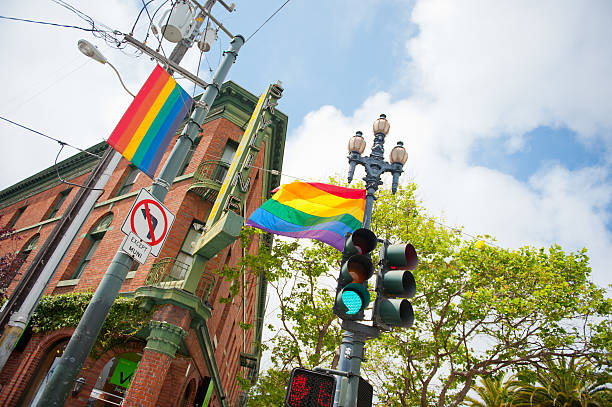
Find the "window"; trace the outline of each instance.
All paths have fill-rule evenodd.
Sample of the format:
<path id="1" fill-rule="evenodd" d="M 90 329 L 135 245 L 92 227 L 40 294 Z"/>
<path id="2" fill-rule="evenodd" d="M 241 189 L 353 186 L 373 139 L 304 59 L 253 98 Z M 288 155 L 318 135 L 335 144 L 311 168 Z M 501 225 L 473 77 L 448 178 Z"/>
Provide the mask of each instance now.
<path id="1" fill-rule="evenodd" d="M 46 219 L 50 219 L 56 216 L 56 215 L 64 202 L 70 193 L 72 189 L 73 188 L 68 188 L 60 193 L 57 197 L 55 201 L 55 202 L 51 208 L 49 214 L 44 218 Z"/>
<path id="2" fill-rule="evenodd" d="M 110 226 L 113 219 L 113 214 L 108 214 L 98 222 L 94 228 L 89 232 L 86 238 L 88 245 L 76 269 L 69 279 L 76 279 L 80 278 L 93 256 L 104 235 Z"/>
<path id="3" fill-rule="evenodd" d="M 192 147 L 191 148 L 187 154 L 177 174 L 177 176 L 183 175 L 185 172 L 192 158 L 194 153 L 198 146 L 202 138 L 202 136 L 198 136 L 195 140 Z"/>
<path id="4" fill-rule="evenodd" d="M 115 405 L 121 405 L 122 402 L 134 376 L 134 374 L 141 359 L 141 355 L 131 352 L 127 352 L 114 357 L 103 367 L 91 392 L 88 406 L 99 407 L 105 407 Z"/>
<path id="5" fill-rule="evenodd" d="M 213 174 L 213 179 L 219 183 L 223 183 L 226 174 L 237 150 L 238 144 L 231 140 L 228 140 L 226 146 L 225 146 L 219 163 Z"/>
<path id="6" fill-rule="evenodd" d="M 18 220 L 22 215 L 25 211 L 27 207 L 27 205 L 24 205 L 24 206 L 18 209 L 11 219 L 7 225 L 7 228 L 13 228 Z"/>
<path id="7" fill-rule="evenodd" d="M 50 379 L 53 371 L 57 366 L 68 342 L 68 339 L 64 339 L 52 346 L 44 355 L 38 365 L 32 378 L 26 387 L 24 394 L 18 404 L 22 406 L 35 406 L 39 400 L 46 385 Z"/>
<path id="8" fill-rule="evenodd" d="M 25 262 L 28 257 L 32 251 L 36 249 L 39 238 L 39 234 L 36 234 L 30 239 L 19 253 L 18 256 L 18 261 L 17 266 L 15 272 L 17 272 Z"/>
<path id="9" fill-rule="evenodd" d="M 186 273 L 193 262 L 194 257 L 193 252 L 195 245 L 201 234 L 202 226 L 202 222 L 194 221 L 191 225 L 184 239 L 173 267 L 172 268 L 167 279 L 169 281 L 176 281 L 184 279 Z"/>
<path id="10" fill-rule="evenodd" d="M 123 182 L 116 195 L 114 196 L 120 196 L 128 193 L 137 179 L 140 173 L 137 167 L 130 165 L 126 170 L 126 174 L 124 178 Z"/>

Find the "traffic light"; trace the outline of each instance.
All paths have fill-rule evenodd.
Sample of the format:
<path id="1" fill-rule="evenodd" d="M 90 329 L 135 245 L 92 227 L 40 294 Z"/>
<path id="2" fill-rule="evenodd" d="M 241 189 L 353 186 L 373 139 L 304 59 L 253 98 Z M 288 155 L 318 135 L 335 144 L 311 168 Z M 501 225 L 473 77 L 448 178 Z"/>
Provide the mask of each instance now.
<path id="1" fill-rule="evenodd" d="M 360 228 L 347 237 L 343 253 L 341 270 L 338 279 L 335 302 L 333 310 L 336 315 L 343 319 L 355 320 L 359 320 L 363 319 L 363 312 L 370 301 L 370 295 L 368 289 L 367 280 L 373 275 L 374 269 L 370 256 L 370 252 L 375 249 L 377 243 L 377 239 L 374 233 L 368 229 Z"/>
<path id="2" fill-rule="evenodd" d="M 331 407 L 333 404 L 336 384 L 336 380 L 334 376 L 327 374 L 316 372 L 301 368 L 294 368 L 291 375 L 285 400 L 285 407 Z"/>
<path id="3" fill-rule="evenodd" d="M 406 299 L 414 296 L 416 292 L 416 283 L 413 275 L 409 270 L 417 268 L 418 258 L 414 246 L 409 243 L 391 245 L 386 240 L 380 252 L 380 269 L 377 277 L 376 292 L 377 296 L 374 304 L 373 319 L 376 326 L 388 329 L 392 327 L 410 327 L 414 322 L 414 313 L 411 303 Z"/>

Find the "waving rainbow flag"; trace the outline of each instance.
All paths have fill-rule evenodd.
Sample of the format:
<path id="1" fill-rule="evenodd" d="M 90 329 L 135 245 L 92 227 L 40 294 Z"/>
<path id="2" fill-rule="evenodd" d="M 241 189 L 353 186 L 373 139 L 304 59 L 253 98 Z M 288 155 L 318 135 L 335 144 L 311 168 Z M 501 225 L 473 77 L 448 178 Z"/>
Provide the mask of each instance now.
<path id="1" fill-rule="evenodd" d="M 315 239 L 328 244 L 341 251 L 344 249 L 345 232 L 352 232 L 361 227 L 364 215 L 366 191 L 362 189 L 355 189 L 320 183 L 311 183 L 297 181 L 281 186 L 272 197 L 256 210 L 247 221 L 247 225 L 276 234 L 290 237 Z"/>
<path id="2" fill-rule="evenodd" d="M 167 147 L 175 134 L 176 130 L 191 107 L 192 99 L 161 66 L 157 65 L 126 111 L 107 141 L 111 146 L 142 171 L 153 179 L 156 170 Z"/>

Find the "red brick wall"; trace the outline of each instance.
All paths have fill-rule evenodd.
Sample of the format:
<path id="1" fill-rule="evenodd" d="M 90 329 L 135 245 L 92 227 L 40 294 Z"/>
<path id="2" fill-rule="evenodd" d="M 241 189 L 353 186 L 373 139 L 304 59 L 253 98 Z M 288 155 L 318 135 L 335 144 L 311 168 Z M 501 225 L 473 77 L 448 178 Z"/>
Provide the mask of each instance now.
<path id="1" fill-rule="evenodd" d="M 112 201 L 94 209 L 79 232 L 52 281 L 46 293 L 51 294 L 75 291 L 95 290 L 118 248 L 124 236 L 120 228 L 134 200 L 134 195 L 113 201 L 114 194 L 122 183 L 129 163 L 123 158 L 109 181 L 104 192 L 98 202 Z M 216 338 L 215 354 L 227 400 L 230 404 L 234 404 L 240 392 L 235 377 L 239 370 L 239 355 L 241 351 L 251 353 L 253 346 L 253 329 L 243 331 L 239 325 L 245 315 L 244 322 L 253 324 L 255 294 L 257 277 L 247 272 L 244 307 L 241 296 L 242 290 L 227 305 L 219 303 L 219 299 L 228 297 L 230 282 L 218 278 L 210 299 L 214 307 L 208 326 L 211 338 Z M 192 179 L 186 179 L 173 185 L 164 202 L 165 206 L 176 215 L 176 219 L 158 259 L 165 257 L 175 257 L 193 220 L 206 221 L 211 204 L 188 190 Z M 155 361 L 167 365 L 168 374 L 163 382 L 163 389 L 169 389 L 172 397 L 163 395 L 163 405 L 175 405 L 183 395 L 189 381 L 195 378 L 194 393 L 201 377 L 209 376 L 194 330 L 190 329 L 186 344 L 194 360 L 181 358 Z M 243 133 L 242 129 L 222 117 L 203 125 L 202 138 L 184 174 L 194 173 L 201 161 L 219 159 L 228 139 L 239 141 Z M 31 371 L 37 364 L 36 357 L 42 350 L 31 348 L 55 333 L 39 338 L 34 338 L 22 354 L 14 354 L 0 375 L 0 382 L 4 387 L 0 395 L 0 406 L 9 396 L 13 400 L 20 395 Z M 113 213 L 114 218 L 95 254 L 76 285 L 56 287 L 57 283 L 69 277 L 77 266 L 88 244 L 85 236 L 100 219 L 108 213 Z M 27 199 L 28 207 L 15 226 L 17 230 L 38 223 L 53 204 L 58 194 L 66 188 L 60 185 Z M 248 195 L 245 212 L 250 215 L 261 203 L 263 173 L 255 167 L 251 174 L 251 190 Z M 237 241 L 231 247 L 231 257 L 227 258 L 230 248 L 224 250 L 207 264 L 206 269 L 210 271 L 218 270 L 225 264 L 235 266 L 243 254 L 240 245 Z M 126 280 L 122 292 L 131 292 L 142 285 L 155 259 L 151 256 L 145 264 L 141 265 L 133 278 Z M 51 222 L 19 233 L 22 239 L 19 243 L 24 244 L 36 233 L 40 233 L 39 249 L 57 222 Z M 88 368 L 83 374 L 87 376 L 86 386 L 78 400 L 84 401 L 93 386 L 94 378 L 104 365 L 101 360 L 89 363 Z M 136 192 L 151 185 L 151 180 L 145 174 L 140 174 L 130 192 Z M 23 201 L 13 204 L 0 212 L 7 214 L 1 221 L 7 223 L 15 210 L 25 205 Z M 57 215 L 61 215 L 77 192 L 74 187 Z M 263 146 L 252 166 L 264 167 Z M 0 242 L 0 253 L 16 249 Z M 22 270 L 26 270 L 29 263 L 37 254 L 34 250 Z M 172 142 L 165 154 L 162 163 L 166 160 L 175 142 Z M 87 174 L 72 181 L 78 183 L 84 182 Z M 248 250 L 254 254 L 257 249 L 257 241 Z M 192 363 L 191 372 L 185 377 L 188 363 Z M 219 405 L 214 395 L 212 405 Z M 71 405 L 83 405 L 74 400 Z M 164 316 L 172 320 L 172 314 Z M 243 350 L 243 336 L 246 345 Z M 155 370 L 154 366 L 145 367 Z"/>

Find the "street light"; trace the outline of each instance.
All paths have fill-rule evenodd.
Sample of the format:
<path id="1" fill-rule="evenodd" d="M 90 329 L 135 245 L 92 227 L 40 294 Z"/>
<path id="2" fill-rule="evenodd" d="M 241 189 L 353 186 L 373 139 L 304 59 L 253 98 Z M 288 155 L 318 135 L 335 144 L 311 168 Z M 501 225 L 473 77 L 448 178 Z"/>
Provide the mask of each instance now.
<path id="1" fill-rule="evenodd" d="M 348 142 L 349 162 L 348 183 L 352 182 L 355 169 L 358 164 L 365 168 L 366 175 L 363 179 L 366 184 L 366 201 L 362 228 L 369 229 L 371 220 L 375 192 L 382 183 L 381 176 L 384 172 L 389 172 L 393 175 L 392 194 L 396 193 L 399 182 L 399 177 L 403 171 L 403 166 L 408 159 L 408 155 L 401 141 L 390 152 L 390 163 L 384 161 L 384 140 L 390 129 L 390 124 L 382 113 L 373 125 L 374 143 L 370 156 L 361 156 L 367 146 L 362 134 L 359 130 Z M 350 372 L 348 388 L 346 392 L 347 397 L 346 404 L 350 406 L 355 405 L 357 396 L 361 360 L 363 360 L 363 346 L 365 342 L 365 337 L 378 334 L 371 331 L 372 327 L 358 324 L 347 324 L 344 320 L 343 325 L 344 330 L 340 354 L 339 371 Z M 408 325 L 412 317 L 411 311 L 405 306 L 397 312 L 403 318 L 400 322 L 404 325 Z M 402 294 L 409 290 L 412 295 L 412 284 L 407 284 L 402 273 Z M 340 393 L 338 385 L 336 392 L 336 401 L 339 400 Z M 385 294 L 381 288 L 377 291 Z M 394 284 L 393 289 L 398 290 Z M 390 277 L 395 277 L 391 273 Z"/>
<path id="2" fill-rule="evenodd" d="M 357 163 L 365 167 L 366 175 L 363 179 L 366 183 L 366 190 L 367 190 L 365 211 L 364 215 L 363 228 L 369 228 L 375 192 L 382 183 L 380 176 L 385 172 L 389 172 L 393 175 L 392 189 L 392 193 L 395 194 L 399 183 L 399 177 L 403 171 L 403 166 L 408 159 L 408 155 L 401 141 L 390 151 L 390 163 L 384 162 L 384 145 L 385 137 L 388 133 L 390 129 L 390 125 L 386 118 L 386 115 L 382 114 L 373 124 L 374 142 L 370 156 L 362 156 L 366 146 L 366 143 L 363 137 L 362 132 L 358 131 L 349 141 L 348 147 L 349 155 L 349 164 L 348 183 L 352 182 Z"/>
<path id="3" fill-rule="evenodd" d="M 89 57 L 103 64 L 107 64 L 114 70 L 118 77 L 124 89 L 133 97 L 135 97 L 135 95 L 127 89 L 118 71 L 102 54 L 94 45 L 83 39 L 78 40 L 78 48 L 80 52 Z"/>

